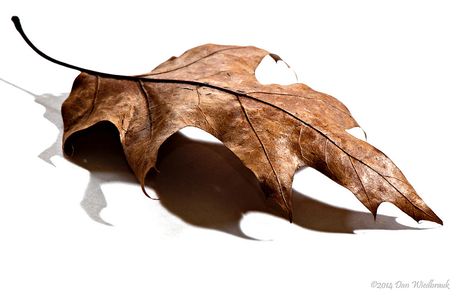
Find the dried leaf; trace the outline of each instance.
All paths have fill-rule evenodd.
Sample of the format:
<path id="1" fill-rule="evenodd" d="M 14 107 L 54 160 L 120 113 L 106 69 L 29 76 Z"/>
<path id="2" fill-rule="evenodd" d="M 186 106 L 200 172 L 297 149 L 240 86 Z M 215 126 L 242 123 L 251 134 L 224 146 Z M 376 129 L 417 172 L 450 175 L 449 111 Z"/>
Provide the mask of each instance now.
<path id="1" fill-rule="evenodd" d="M 359 126 L 346 107 L 334 97 L 316 91 L 301 83 L 289 85 L 263 85 L 258 82 L 254 73 L 261 60 L 268 54 L 277 61 L 279 57 L 264 50 L 251 46 L 228 46 L 209 44 L 190 49 L 179 57 L 173 57 L 146 74 L 131 77 L 127 76 L 106 74 L 69 65 L 55 60 L 42 53 L 29 42 L 17 21 L 16 26 L 29 45 L 42 56 L 59 64 L 83 71 L 75 80 L 70 95 L 62 107 L 64 126 L 63 144 L 67 146 L 68 140 L 74 134 L 103 121 L 109 121 L 119 130 L 120 138 L 128 163 L 143 187 L 147 173 L 155 166 L 160 147 L 166 139 L 184 127 L 191 126 L 207 131 L 223 142 L 256 176 L 266 196 L 280 207 L 291 221 L 292 217 L 291 193 L 293 176 L 296 170 L 304 166 L 313 167 L 348 189 L 375 215 L 378 207 L 383 202 L 391 202 L 417 221 L 428 220 L 442 224 L 441 220 L 421 199 L 402 173 L 388 157 L 373 146 L 353 136 L 345 130 Z"/>

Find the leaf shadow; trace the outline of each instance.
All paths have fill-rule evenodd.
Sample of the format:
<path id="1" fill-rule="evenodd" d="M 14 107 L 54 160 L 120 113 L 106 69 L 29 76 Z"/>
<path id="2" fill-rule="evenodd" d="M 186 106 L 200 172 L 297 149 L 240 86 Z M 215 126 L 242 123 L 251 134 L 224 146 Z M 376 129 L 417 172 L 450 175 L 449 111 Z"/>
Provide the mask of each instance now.
<path id="1" fill-rule="evenodd" d="M 63 157 L 62 148 L 62 138 L 63 124 L 61 114 L 61 105 L 70 93 L 53 94 L 49 93 L 38 95 L 22 87 L 1 78 L 0 81 L 28 94 L 34 97 L 34 101 L 45 108 L 45 112 L 43 116 L 57 128 L 58 132 L 56 139 L 51 145 L 40 153 L 38 157 L 50 165 L 55 166 L 51 159 L 55 156 Z M 80 204 L 90 218 L 95 221 L 107 225 L 112 225 L 101 218 L 100 213 L 107 205 L 105 197 L 101 189 L 101 185 L 106 181 L 101 173 L 92 173 L 91 171 L 88 185 L 85 192 L 82 200 Z"/>
<path id="2" fill-rule="evenodd" d="M 178 132 L 169 138 L 160 149 L 156 172 L 152 172 L 147 178 L 147 186 L 156 192 L 160 199 L 159 201 L 164 208 L 187 223 L 199 227 L 221 231 L 242 238 L 253 239 L 242 231 L 239 224 L 245 214 L 251 212 L 265 213 L 284 219 L 277 210 L 269 206 L 254 176 L 231 151 L 221 144 L 191 140 Z M 71 141 L 75 151 L 70 160 L 87 169 L 101 183 L 115 181 L 137 183 L 126 162 L 116 128 L 108 122 L 101 122 L 90 128 L 72 136 Z M 391 230 L 416 229 L 397 223 L 395 217 L 379 215 L 375 221 L 371 213 L 341 208 L 324 203 L 294 191 L 293 194 L 294 224 L 310 230 L 333 233 L 345 233 L 350 234 L 359 229 L 380 229 Z"/>
<path id="3" fill-rule="evenodd" d="M 191 225 L 221 231 L 241 238 L 252 239 L 241 230 L 240 222 L 246 213 L 255 211 L 282 217 L 277 210 L 269 206 L 254 176 L 231 151 L 222 145 L 192 140 L 177 132 L 165 142 L 160 149 L 157 167 L 159 171 L 150 174 L 147 178 L 147 185 L 155 190 L 160 198 L 160 202 L 167 210 Z M 71 137 L 72 155 L 67 159 L 90 172 L 90 179 L 80 205 L 92 220 L 107 225 L 112 225 L 101 218 L 100 213 L 108 205 L 100 186 L 109 182 L 138 183 L 127 164 L 118 136 L 117 130 L 109 123 L 102 122 Z M 395 217 L 379 215 L 375 221 L 369 212 L 362 212 L 336 207 L 322 202 L 294 191 L 293 196 L 294 224 L 310 230 L 333 233 L 354 233 L 355 230 L 366 229 L 400 230 L 407 229 L 419 229 L 399 224 Z M 67 94 L 54 95 L 50 94 L 37 95 L 0 78 L 1 81 L 26 92 L 35 98 L 35 102 L 46 108 L 44 116 L 58 128 L 58 136 L 55 142 L 38 156 L 52 165 L 51 158 L 56 155 L 62 156 L 61 142 L 62 122 L 59 109 Z"/>

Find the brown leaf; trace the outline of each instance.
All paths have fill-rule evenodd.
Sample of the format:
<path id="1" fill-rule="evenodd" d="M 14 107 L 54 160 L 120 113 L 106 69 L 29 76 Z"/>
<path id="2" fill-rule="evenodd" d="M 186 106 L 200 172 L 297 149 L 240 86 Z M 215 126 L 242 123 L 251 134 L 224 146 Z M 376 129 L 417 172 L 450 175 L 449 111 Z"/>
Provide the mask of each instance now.
<path id="1" fill-rule="evenodd" d="M 300 167 L 311 166 L 351 191 L 375 216 L 378 206 L 383 202 L 391 202 L 417 221 L 428 220 L 442 224 L 441 219 L 426 205 L 393 162 L 379 150 L 367 143 L 354 137 L 345 130 L 359 126 L 346 107 L 334 97 L 318 92 L 303 84 L 281 85 L 262 85 L 255 79 L 255 70 L 262 59 L 269 54 L 277 61 L 278 56 L 252 46 L 227 46 L 208 44 L 191 49 L 179 57 L 172 57 L 149 73 L 132 77 L 100 73 L 61 63 L 46 56 L 30 44 L 38 52 L 54 62 L 85 71 L 76 78 L 70 95 L 62 107 L 64 126 L 63 145 L 67 146 L 70 136 L 103 121 L 109 121 L 118 129 L 122 145 L 128 162 L 143 187 L 147 173 L 155 166 L 160 147 L 166 139 L 184 127 L 192 126 L 205 130 L 220 140 L 254 173 L 267 197 L 279 206 L 291 221 L 292 217 L 291 193 L 294 173 Z"/>

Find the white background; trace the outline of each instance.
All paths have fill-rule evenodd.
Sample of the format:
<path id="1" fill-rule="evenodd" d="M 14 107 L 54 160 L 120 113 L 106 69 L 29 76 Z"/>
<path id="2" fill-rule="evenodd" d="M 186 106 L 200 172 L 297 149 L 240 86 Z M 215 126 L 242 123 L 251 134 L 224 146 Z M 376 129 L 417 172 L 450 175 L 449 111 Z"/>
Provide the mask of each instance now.
<path id="1" fill-rule="evenodd" d="M 2 175 L 0 190 L 0 295 L 255 295 L 336 295 L 365 293 L 369 295 L 465 295 L 472 291 L 472 174 L 474 75 L 474 9 L 465 1 L 328 1 L 324 4 L 313 1 L 265 2 L 183 1 L 114 1 L 109 3 L 96 1 L 7 1 L 0 5 L 0 118 L 1 134 L 0 157 Z M 368 141 L 389 155 L 402 170 L 424 200 L 446 222 L 443 227 L 430 223 L 416 223 L 392 205 L 382 204 L 376 223 L 352 194 L 311 170 L 303 170 L 295 178 L 294 188 L 303 208 L 293 224 L 261 210 L 254 211 L 251 197 L 257 199 L 262 196 L 252 182 L 245 181 L 245 168 L 233 166 L 219 153 L 198 144 L 177 145 L 163 162 L 161 181 L 175 200 L 154 201 L 146 198 L 120 158 L 113 155 L 99 156 L 96 163 L 75 164 L 58 155 L 58 110 L 60 101 L 69 91 L 78 72 L 45 61 L 28 48 L 16 32 L 10 20 L 11 15 L 20 15 L 25 30 L 36 45 L 55 58 L 88 68 L 111 73 L 136 74 L 147 72 L 171 56 L 203 43 L 255 45 L 279 54 L 297 72 L 299 80 L 344 102 L 368 134 Z M 370 286 L 374 282 L 421 281 L 450 282 L 450 289 L 407 289 L 379 290 Z M 101 213 L 102 223 L 92 220 L 80 204 L 84 196 L 98 202 L 104 197 L 108 205 Z M 243 206 L 232 201 L 246 200 Z M 15 84 L 26 92 L 3 81 Z"/>

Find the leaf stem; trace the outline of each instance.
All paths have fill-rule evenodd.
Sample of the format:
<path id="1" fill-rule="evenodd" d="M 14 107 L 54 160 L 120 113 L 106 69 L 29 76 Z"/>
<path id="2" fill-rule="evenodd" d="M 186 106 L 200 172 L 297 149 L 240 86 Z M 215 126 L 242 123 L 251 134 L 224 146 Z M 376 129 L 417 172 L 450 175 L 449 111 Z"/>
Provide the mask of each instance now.
<path id="1" fill-rule="evenodd" d="M 173 83 L 178 83 L 193 85 L 197 86 L 212 87 L 219 90 L 229 93 L 237 95 L 246 95 L 239 91 L 234 91 L 223 87 L 213 86 L 207 83 L 203 82 L 171 79 L 151 78 L 116 74 L 106 73 L 84 68 L 60 61 L 49 56 L 36 47 L 30 40 L 27 36 L 23 30 L 20 20 L 18 16 L 12 16 L 11 20 L 14 23 L 15 27 L 24 40 L 32 50 L 45 59 L 51 62 L 59 65 L 64 67 L 76 70 L 87 73 L 91 75 L 99 76 L 109 78 L 126 80 L 139 81 L 150 82 Z"/>
<path id="2" fill-rule="evenodd" d="M 18 16 L 12 16 L 11 20 L 14 24 L 16 29 L 19 33 L 23 39 L 29 46 L 34 51 L 39 55 L 45 59 L 49 61 L 62 66 L 68 68 L 88 73 L 92 75 L 97 75 L 104 76 L 112 78 L 127 79 L 131 79 L 135 80 L 132 76 L 119 75 L 107 73 L 100 72 L 84 68 L 60 61 L 49 56 L 36 47 L 30 40 L 27 36 L 23 30 L 20 20 Z"/>

